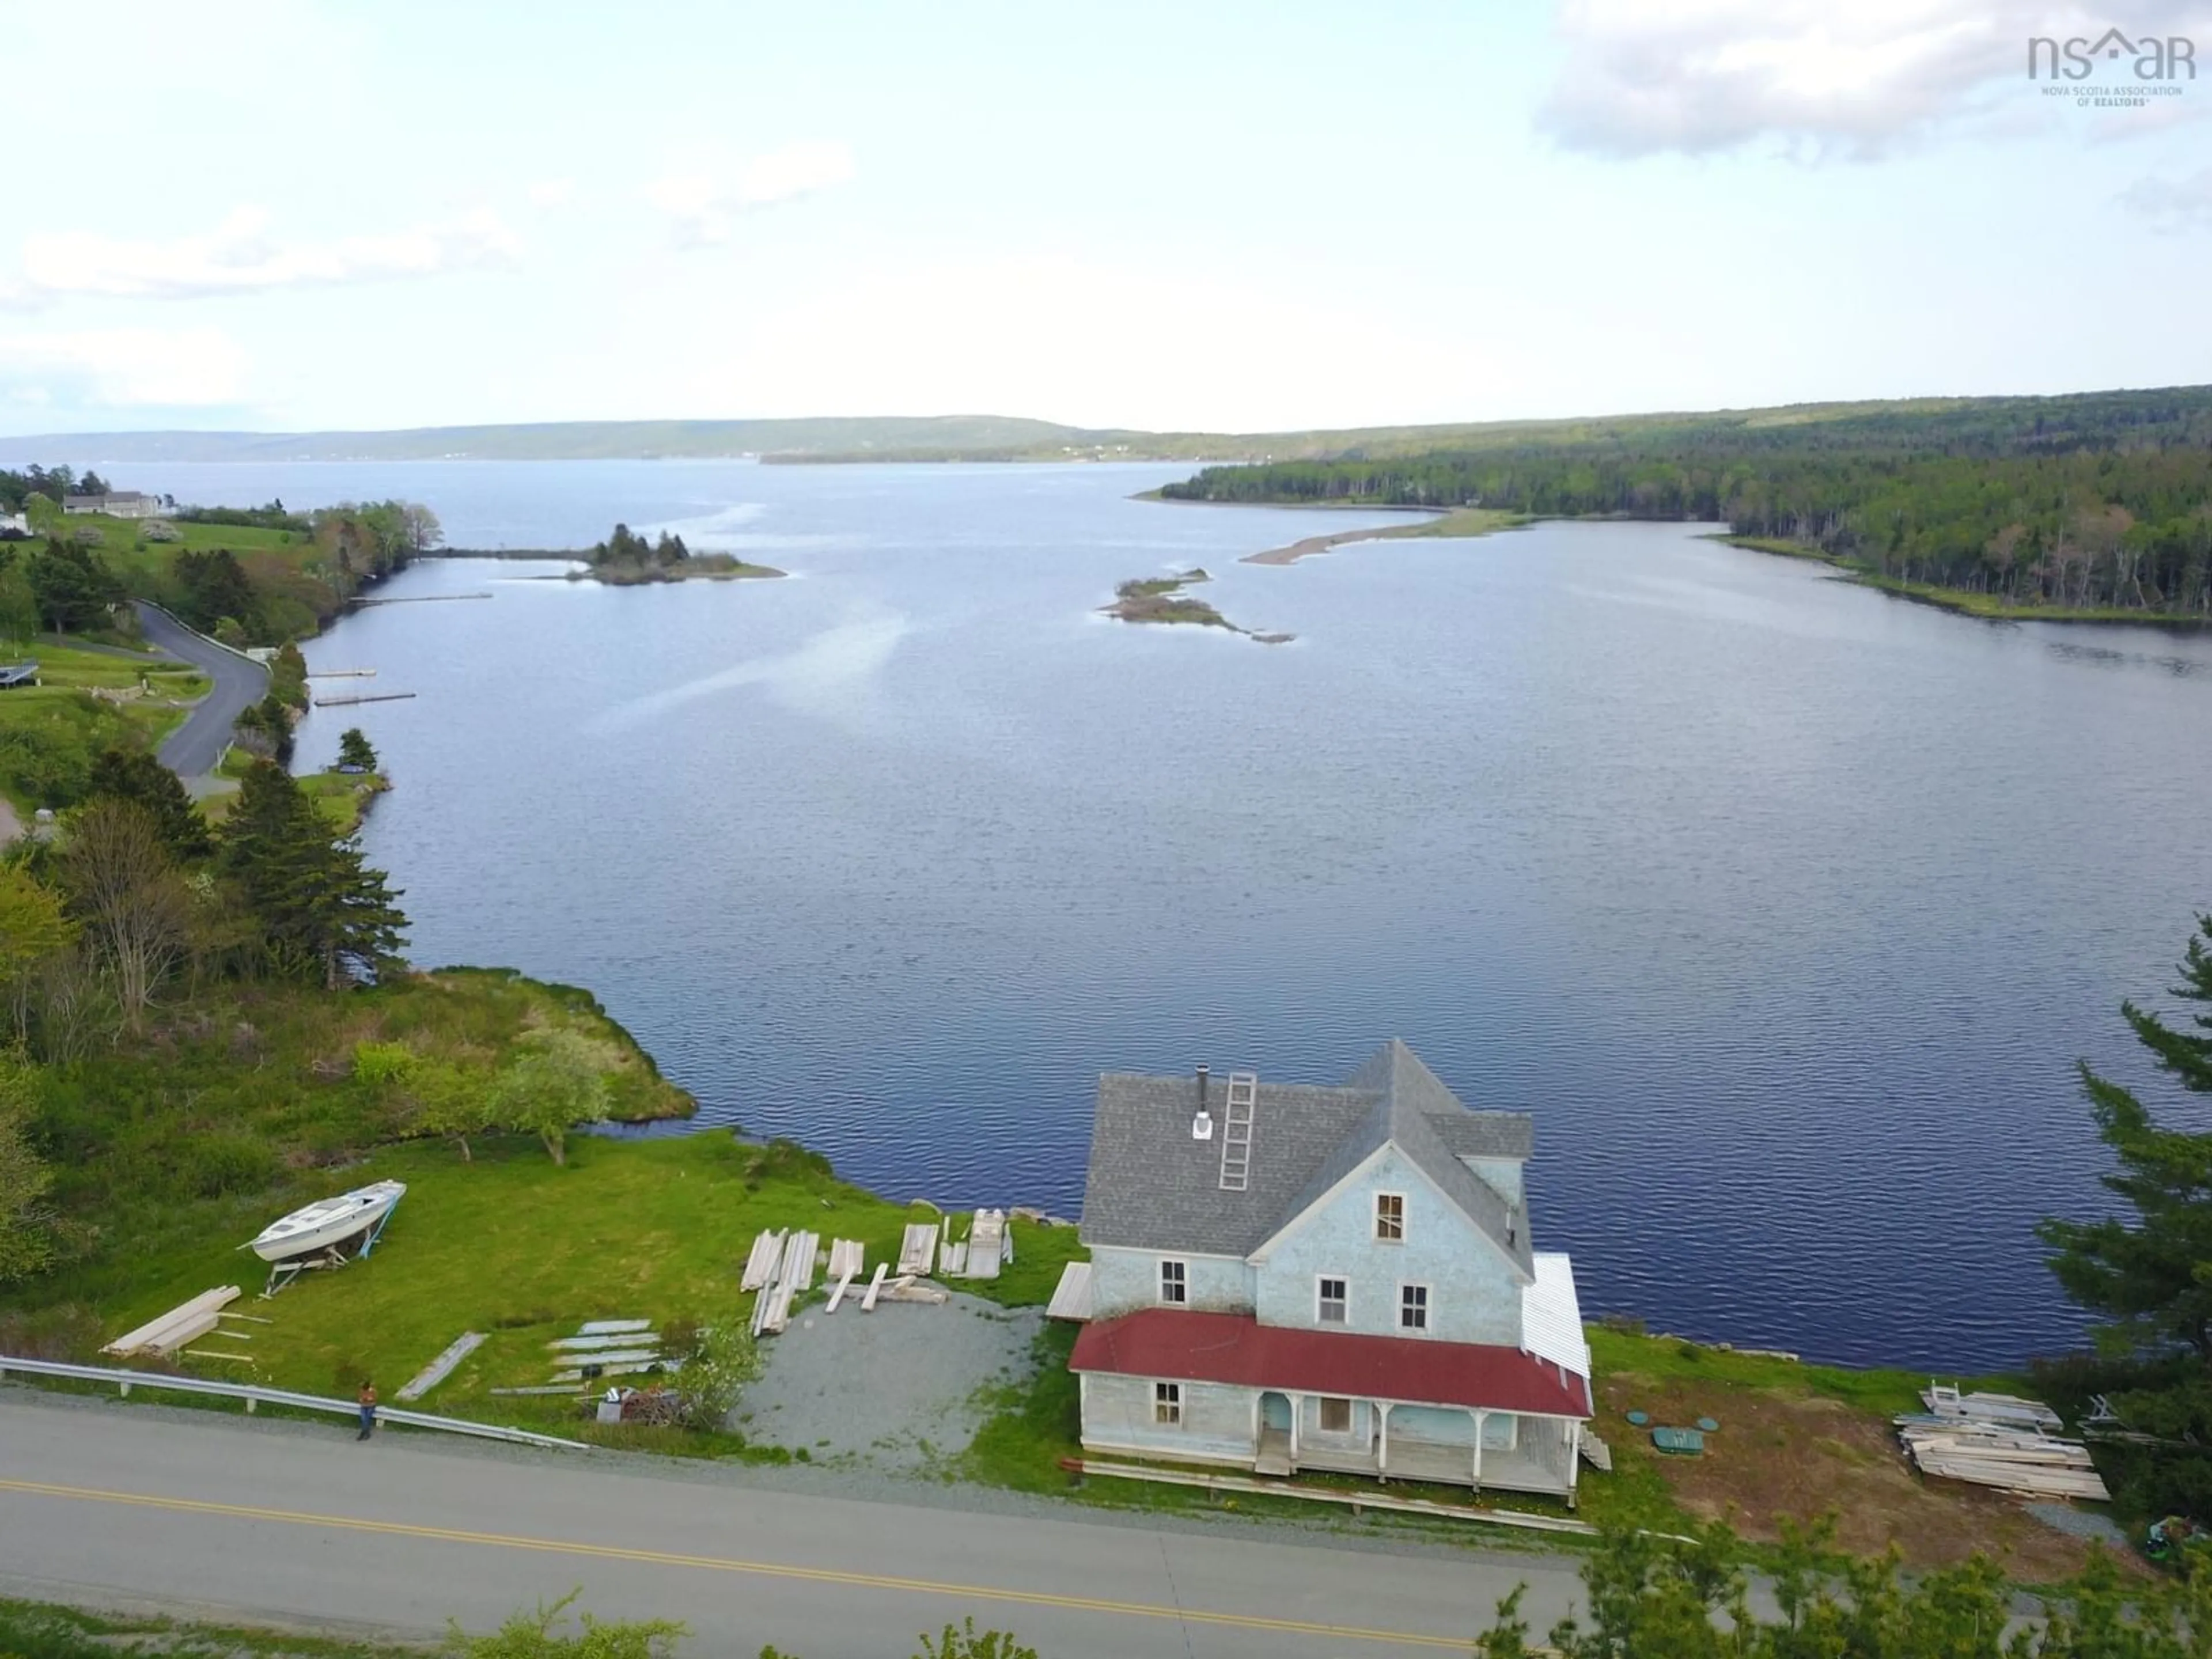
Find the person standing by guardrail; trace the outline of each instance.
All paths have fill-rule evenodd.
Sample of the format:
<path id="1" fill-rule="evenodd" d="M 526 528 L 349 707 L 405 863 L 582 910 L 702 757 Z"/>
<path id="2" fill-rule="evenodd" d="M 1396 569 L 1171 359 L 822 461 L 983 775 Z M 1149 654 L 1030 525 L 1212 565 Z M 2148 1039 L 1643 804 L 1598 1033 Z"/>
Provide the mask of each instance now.
<path id="1" fill-rule="evenodd" d="M 360 1421 L 359 1441 L 368 1441 L 371 1437 L 374 1426 L 378 1399 L 377 1393 L 371 1381 L 364 1380 L 358 1392 L 357 1397 Z"/>

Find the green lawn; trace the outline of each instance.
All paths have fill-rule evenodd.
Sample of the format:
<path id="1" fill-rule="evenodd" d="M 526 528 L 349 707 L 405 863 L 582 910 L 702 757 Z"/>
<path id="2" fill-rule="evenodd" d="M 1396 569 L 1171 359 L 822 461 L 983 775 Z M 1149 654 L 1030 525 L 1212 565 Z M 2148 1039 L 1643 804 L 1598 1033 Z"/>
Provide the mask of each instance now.
<path id="1" fill-rule="evenodd" d="M 422 1403 L 423 1410 L 583 1431 L 573 1400 L 494 1397 L 489 1389 L 548 1383 L 554 1369 L 545 1344 L 590 1319 L 634 1317 L 704 1324 L 749 1320 L 753 1298 L 738 1288 L 743 1263 L 761 1230 L 799 1228 L 863 1242 L 869 1263 L 896 1260 L 904 1226 L 936 1212 L 886 1200 L 836 1177 L 823 1159 L 785 1143 L 750 1145 L 722 1130 L 644 1139 L 572 1136 L 567 1166 L 556 1166 L 534 1140 L 505 1138 L 475 1146 L 470 1162 L 449 1142 L 392 1145 L 264 1203 L 210 1207 L 197 1234 L 146 1261 L 99 1311 L 110 1336 L 219 1284 L 258 1292 L 266 1270 L 237 1247 L 263 1224 L 307 1197 L 392 1177 L 410 1188 L 373 1255 L 339 1271 L 308 1273 L 271 1301 L 242 1300 L 238 1308 L 272 1323 L 246 1326 L 246 1344 L 209 1337 L 196 1347 L 252 1355 L 249 1364 L 186 1358 L 193 1371 L 342 1397 L 371 1376 L 386 1397 L 465 1331 L 484 1332 L 489 1340 Z M 1000 1279 L 959 1287 L 1009 1305 L 1044 1301 L 1079 1246 L 1073 1230 L 1015 1222 L 1016 1263 Z M 830 1288 L 817 1278 L 817 1303 Z"/>
<path id="2" fill-rule="evenodd" d="M 301 775 L 296 782 L 331 822 L 336 835 L 349 836 L 358 830 L 374 796 L 391 788 L 389 780 L 380 773 L 354 775 L 329 770 Z"/>
<path id="3" fill-rule="evenodd" d="M 228 550 L 235 556 L 260 596 L 271 639 L 309 635 L 343 604 L 338 576 L 323 549 L 307 532 L 255 527 L 205 525 L 168 520 L 180 539 L 160 542 L 145 539 L 145 522 L 96 515 L 74 515 L 67 521 L 70 529 L 90 528 L 100 535 L 98 555 L 134 596 L 173 605 L 177 596 L 173 568 L 179 552 Z"/>
<path id="4" fill-rule="evenodd" d="M 40 806 L 73 805 L 93 757 L 109 744 L 156 744 L 185 719 L 188 705 L 209 690 L 206 679 L 185 665 L 131 659 L 42 640 L 0 644 L 0 661 L 38 663 L 40 684 L 0 691 L 0 790 L 25 816 Z M 142 696 L 114 700 L 91 693 L 142 689 Z"/>

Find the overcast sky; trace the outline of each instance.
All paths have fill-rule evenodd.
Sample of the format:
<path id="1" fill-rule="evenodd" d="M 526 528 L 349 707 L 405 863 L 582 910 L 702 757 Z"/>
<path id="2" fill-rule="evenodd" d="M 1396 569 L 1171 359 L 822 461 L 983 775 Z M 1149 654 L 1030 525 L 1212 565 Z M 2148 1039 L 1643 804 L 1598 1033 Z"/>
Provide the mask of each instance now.
<path id="1" fill-rule="evenodd" d="M 1258 429 L 2212 381 L 2212 1 L 2144 0 L 2122 14 L 1937 0 L 1561 0 L 1560 3 L 1177 0 L 1174 4 L 657 3 L 0 0 L 13 188 L 0 228 L 0 434 L 182 426 L 295 429 L 571 419 L 996 412 L 1097 425 Z M 2203 78 L 2141 109 L 2087 106 L 2029 82 L 2027 38 L 2110 27 L 2195 40 Z M 2133 73 L 2100 64 L 2094 85 L 2134 88 Z"/>

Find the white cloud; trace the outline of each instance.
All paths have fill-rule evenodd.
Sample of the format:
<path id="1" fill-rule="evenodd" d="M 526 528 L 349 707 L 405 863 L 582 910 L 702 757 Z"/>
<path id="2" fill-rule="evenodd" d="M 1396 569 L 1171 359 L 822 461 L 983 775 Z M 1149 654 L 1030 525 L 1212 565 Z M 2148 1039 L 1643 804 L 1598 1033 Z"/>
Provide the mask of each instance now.
<path id="1" fill-rule="evenodd" d="M 2038 35 L 2095 38 L 2117 23 L 2136 34 L 2206 36 L 2212 15 L 2204 0 L 2138 0 L 2123 17 L 2051 0 L 1565 0 L 1556 21 L 1566 58 L 1538 120 L 1565 147 L 1613 155 L 1716 152 L 1770 138 L 1809 153 L 1869 156 L 1992 107 L 2008 88 L 2028 101 L 2027 40 Z"/>
<path id="2" fill-rule="evenodd" d="M 67 296 L 179 299 L 307 285 L 328 285 L 429 276 L 452 270 L 511 264 L 521 250 L 520 242 L 498 217 L 487 210 L 382 234 L 347 237 L 327 242 L 280 243 L 265 234 L 270 216 L 262 209 L 243 205 L 233 210 L 213 232 L 163 240 L 128 240 L 91 232 L 38 233 L 24 241 L 21 279 L 0 287 L 0 303 L 20 308 Z"/>
<path id="3" fill-rule="evenodd" d="M 574 180 L 565 178 L 538 180 L 527 187 L 527 196 L 533 204 L 544 207 L 556 207 L 566 204 L 573 196 Z"/>
<path id="4" fill-rule="evenodd" d="M 647 185 L 647 198 L 672 218 L 679 246 L 703 246 L 726 241 L 733 233 L 736 219 L 750 212 L 806 196 L 850 180 L 856 172 L 850 149 L 837 143 L 796 143 L 748 161 L 727 180 L 714 173 L 696 170 L 668 174 Z"/>
<path id="5" fill-rule="evenodd" d="M 2191 230 L 2212 230 L 2212 167 L 2206 167 L 2179 180 L 2147 177 L 2120 195 L 2121 204 L 2147 219 L 2154 229 L 2170 233 Z"/>
<path id="6" fill-rule="evenodd" d="M 210 329 L 175 331 L 125 329 L 51 334 L 0 335 L 0 394 L 15 400 L 43 404 L 110 406 L 204 406 L 240 402 L 247 359 L 228 335 Z"/>

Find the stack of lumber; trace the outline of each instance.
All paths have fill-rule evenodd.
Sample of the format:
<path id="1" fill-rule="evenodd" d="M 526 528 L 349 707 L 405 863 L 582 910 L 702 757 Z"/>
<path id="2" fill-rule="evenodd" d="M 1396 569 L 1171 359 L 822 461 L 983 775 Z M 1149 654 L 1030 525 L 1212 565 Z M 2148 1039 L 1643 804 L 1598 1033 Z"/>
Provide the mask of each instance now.
<path id="1" fill-rule="evenodd" d="M 975 1211 L 963 1261 L 958 1269 L 969 1279 L 991 1279 L 998 1278 L 1003 1261 L 1011 1258 L 1011 1234 L 1004 1211 L 985 1209 Z"/>
<path id="2" fill-rule="evenodd" d="M 832 1288 L 825 1312 L 833 1314 L 837 1310 L 852 1283 L 865 1268 L 865 1247 L 861 1241 L 837 1239 L 833 1241 L 830 1253 L 827 1276 Z"/>
<path id="3" fill-rule="evenodd" d="M 1896 1419 L 1899 1436 L 1909 1458 L 1924 1474 L 2027 1495 L 2109 1501 L 2110 1495 L 2083 1444 L 2015 1423 L 1980 1421 L 1956 1414 L 1904 1416 Z"/>
<path id="4" fill-rule="evenodd" d="M 763 1231 L 756 1240 L 741 1277 L 741 1291 L 749 1292 L 761 1290 L 771 1283 L 783 1252 L 786 1235 L 781 1231 Z"/>
<path id="5" fill-rule="evenodd" d="M 934 1270 L 939 1225 L 930 1224 L 916 1224 L 905 1226 L 896 1271 L 901 1274 L 927 1277 Z"/>
<path id="6" fill-rule="evenodd" d="M 240 1288 L 234 1285 L 210 1290 L 106 1345 L 103 1352 L 121 1356 L 148 1354 L 167 1358 L 217 1328 L 222 1310 L 240 1296 Z"/>
<path id="7" fill-rule="evenodd" d="M 787 1329 L 793 1298 L 811 1288 L 819 1241 L 817 1234 L 795 1229 L 783 1239 L 781 1251 L 767 1281 L 759 1286 L 752 1322 L 753 1334 L 778 1334 Z M 763 1247 L 757 1243 L 755 1254 L 761 1255 Z"/>
<path id="8" fill-rule="evenodd" d="M 1985 1392 L 1960 1393 L 1955 1387 L 1933 1383 L 1920 1396 L 1936 1418 L 2021 1426 L 2054 1434 L 2063 1426 L 2058 1413 L 2041 1402 L 2007 1395 Z"/>

